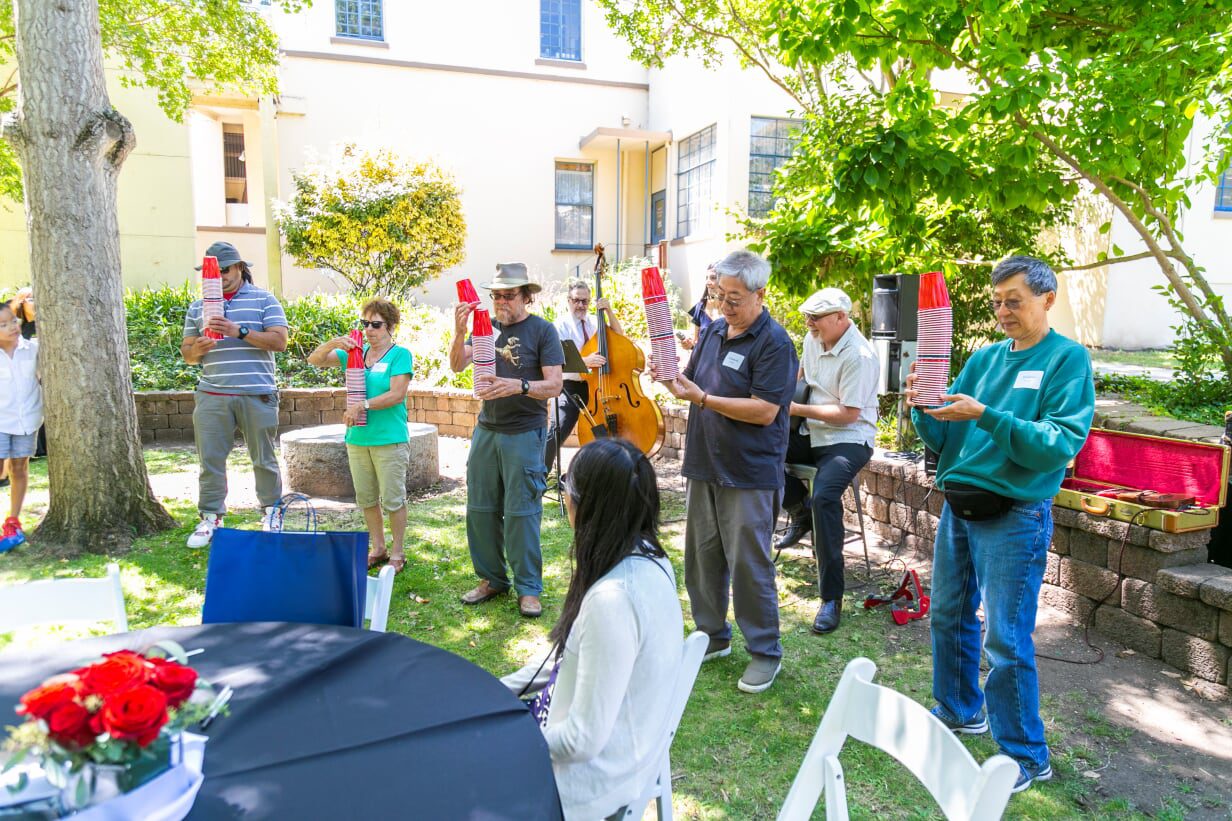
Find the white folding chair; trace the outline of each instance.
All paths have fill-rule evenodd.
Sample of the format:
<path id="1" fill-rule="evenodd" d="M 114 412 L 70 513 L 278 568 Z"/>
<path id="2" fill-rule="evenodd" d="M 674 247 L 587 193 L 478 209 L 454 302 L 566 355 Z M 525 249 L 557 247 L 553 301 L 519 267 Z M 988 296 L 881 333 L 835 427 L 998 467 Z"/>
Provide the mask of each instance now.
<path id="1" fill-rule="evenodd" d="M 923 706 L 894 690 L 872 683 L 877 666 L 867 658 L 857 658 L 848 663 L 778 817 L 778 821 L 808 821 L 824 790 L 827 821 L 845 821 L 848 817 L 843 772 L 837 756 L 848 736 L 887 752 L 907 768 L 929 790 L 947 819 L 998 819 L 1002 815 L 1020 770 L 1014 760 L 998 753 L 980 767 L 959 739 Z"/>
<path id="2" fill-rule="evenodd" d="M 364 618 L 369 620 L 369 629 L 376 632 L 386 632 L 387 623 L 395 575 L 394 567 L 387 565 L 380 570 L 377 578 L 367 577 L 364 611 Z"/>
<path id="3" fill-rule="evenodd" d="M 685 639 L 682 651 L 680 666 L 673 689 L 668 714 L 665 719 L 663 735 L 660 740 L 661 762 L 650 782 L 639 797 L 626 807 L 625 819 L 641 819 L 650 801 L 655 799 L 659 821 L 669 821 L 673 818 L 672 807 L 670 748 L 699 671 L 709 640 L 704 632 L 696 631 Z"/>
<path id="4" fill-rule="evenodd" d="M 117 633 L 128 632 L 128 627 L 120 571 L 117 564 L 109 563 L 105 578 L 73 578 L 42 580 L 0 587 L 0 633 L 28 626 L 54 623 L 111 621 Z"/>

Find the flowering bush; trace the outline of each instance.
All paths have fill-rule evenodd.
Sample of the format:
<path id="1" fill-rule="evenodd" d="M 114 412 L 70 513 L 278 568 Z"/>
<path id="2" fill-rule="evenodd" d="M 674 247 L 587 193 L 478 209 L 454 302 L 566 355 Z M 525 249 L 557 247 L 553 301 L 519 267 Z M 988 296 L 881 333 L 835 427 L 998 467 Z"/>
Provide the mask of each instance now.
<path id="1" fill-rule="evenodd" d="M 206 716 L 213 690 L 184 662 L 184 651 L 172 642 L 163 642 L 145 654 L 126 649 L 106 654 L 101 660 L 67 673 L 55 676 L 23 695 L 16 710 L 26 721 L 12 729 L 6 748 L 12 752 L 5 771 L 31 756 L 40 758 L 45 769 L 55 765 L 75 772 L 88 763 L 126 765 L 157 759 L 167 751 L 154 743 L 161 737 L 172 735 Z M 204 697 L 193 701 L 193 695 L 202 690 Z"/>

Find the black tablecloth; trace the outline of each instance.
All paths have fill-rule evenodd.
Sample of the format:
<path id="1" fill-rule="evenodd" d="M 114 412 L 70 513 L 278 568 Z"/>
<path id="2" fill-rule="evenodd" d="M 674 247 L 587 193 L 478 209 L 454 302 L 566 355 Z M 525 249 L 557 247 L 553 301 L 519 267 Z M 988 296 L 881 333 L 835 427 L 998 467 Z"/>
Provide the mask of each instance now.
<path id="1" fill-rule="evenodd" d="M 526 708 L 490 674 L 455 655 L 397 634 L 315 625 L 260 623 L 154 629 L 69 643 L 47 651 L 0 653 L 0 720 L 16 722 L 13 710 L 20 695 L 43 680 L 104 652 L 120 648 L 145 649 L 160 639 L 172 639 L 188 649 L 205 649 L 190 660 L 195 669 L 219 687 L 234 687 L 229 713 L 208 727 L 203 784 L 189 819 L 236 818 L 353 819 L 559 819 L 561 813 L 546 743 Z"/>

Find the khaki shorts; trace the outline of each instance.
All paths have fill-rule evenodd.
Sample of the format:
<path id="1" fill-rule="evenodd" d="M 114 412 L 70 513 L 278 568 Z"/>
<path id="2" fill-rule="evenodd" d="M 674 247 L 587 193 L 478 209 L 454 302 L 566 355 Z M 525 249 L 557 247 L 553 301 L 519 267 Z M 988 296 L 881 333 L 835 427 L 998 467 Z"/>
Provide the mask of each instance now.
<path id="1" fill-rule="evenodd" d="M 347 448 L 349 464 L 355 490 L 356 504 L 362 509 L 375 507 L 379 500 L 385 512 L 395 512 L 406 505 L 406 481 L 409 462 L 409 447 L 406 442 L 380 446 L 360 446 L 348 444 Z"/>

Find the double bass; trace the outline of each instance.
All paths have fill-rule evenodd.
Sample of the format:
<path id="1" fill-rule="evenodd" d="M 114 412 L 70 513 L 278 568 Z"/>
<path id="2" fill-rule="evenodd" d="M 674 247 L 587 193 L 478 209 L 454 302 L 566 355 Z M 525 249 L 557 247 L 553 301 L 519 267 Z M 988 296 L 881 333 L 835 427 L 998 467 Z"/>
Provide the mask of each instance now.
<path id="1" fill-rule="evenodd" d="M 645 354 L 625 336 L 609 329 L 603 309 L 597 312 L 597 331 L 580 350 L 583 357 L 598 353 L 606 359 L 606 364 L 584 374 L 590 393 L 587 409 L 596 423 L 606 428 L 608 435 L 623 438 L 631 442 L 648 456 L 653 456 L 662 446 L 665 433 L 664 421 L 660 407 L 643 392 L 639 376 L 645 368 Z M 598 243 L 595 247 L 596 259 L 594 270 L 596 300 L 602 299 L 602 279 L 605 262 L 604 246 Z M 590 425 L 578 425 L 577 435 L 581 446 L 595 438 Z"/>

